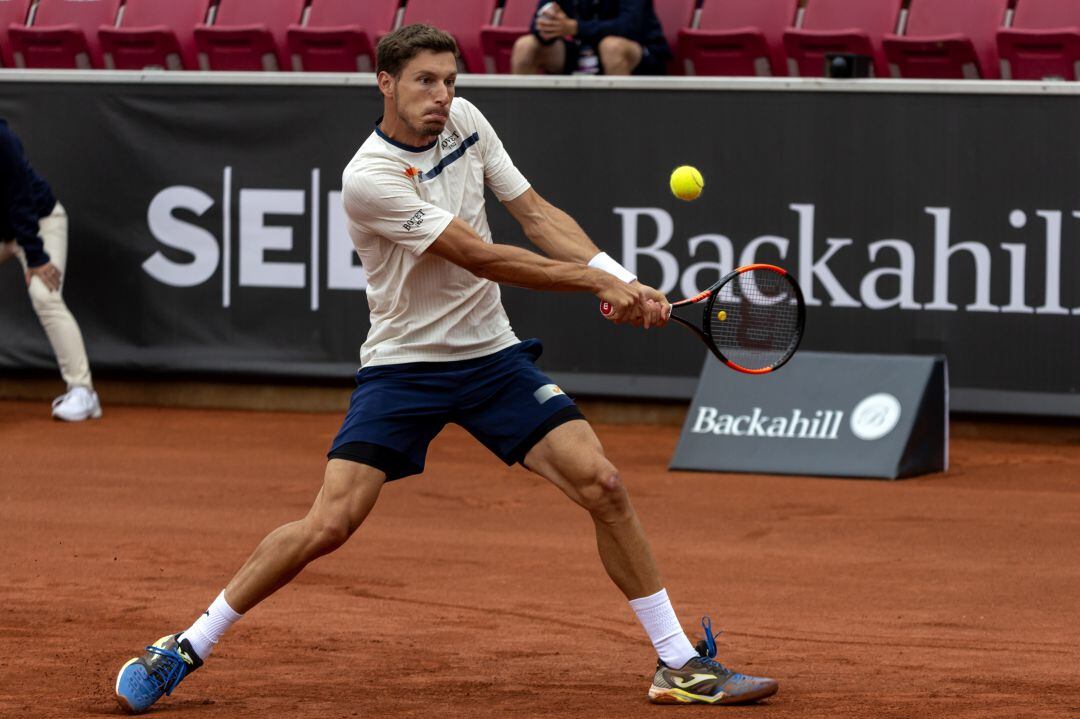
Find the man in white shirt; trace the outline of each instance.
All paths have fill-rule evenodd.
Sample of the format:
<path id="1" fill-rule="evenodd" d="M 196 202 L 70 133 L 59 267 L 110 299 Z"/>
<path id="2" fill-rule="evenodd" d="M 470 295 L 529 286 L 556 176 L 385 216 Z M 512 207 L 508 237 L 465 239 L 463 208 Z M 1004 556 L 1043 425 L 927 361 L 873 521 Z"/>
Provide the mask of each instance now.
<path id="1" fill-rule="evenodd" d="M 597 438 L 572 401 L 533 364 L 541 350 L 538 340 L 518 341 L 501 306 L 498 282 L 542 290 L 591 292 L 614 308 L 608 319 L 646 328 L 665 325 L 671 308 L 661 293 L 645 285 L 596 248 L 572 218 L 540 198 L 513 164 L 491 126 L 472 104 L 454 97 L 457 47 L 452 37 L 428 25 L 410 25 L 383 37 L 377 49 L 378 83 L 384 98 L 384 115 L 343 173 L 343 196 L 351 237 L 368 275 L 372 327 L 361 351 L 362 365 L 348 413 L 330 451 L 323 486 L 308 515 L 269 534 L 205 612 L 186 631 L 164 637 L 122 667 L 116 683 L 117 700 L 126 711 L 142 712 L 203 664 L 224 631 L 250 609 L 295 577 L 309 562 L 340 547 L 367 517 L 384 483 L 422 472 L 428 444 L 449 421 L 461 424 L 507 464 L 518 463 L 551 481 L 592 515 L 603 566 L 628 599 L 660 656 L 648 697 L 658 703 L 730 703 L 754 701 L 776 693 L 776 681 L 734 673 L 713 659 L 716 650 L 711 630 L 696 649 L 685 636 L 666 595 L 648 543 L 615 467 L 608 461 Z M 484 208 L 484 185 L 492 189 L 543 255 L 492 242 Z"/>

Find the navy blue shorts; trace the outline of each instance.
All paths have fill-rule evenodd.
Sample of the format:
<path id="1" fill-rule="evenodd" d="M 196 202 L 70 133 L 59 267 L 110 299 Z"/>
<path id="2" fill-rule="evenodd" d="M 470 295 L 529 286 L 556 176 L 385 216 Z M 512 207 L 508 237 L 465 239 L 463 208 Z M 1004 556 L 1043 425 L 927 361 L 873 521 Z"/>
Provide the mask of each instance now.
<path id="1" fill-rule="evenodd" d="M 535 366 L 535 360 L 543 353 L 540 341 L 532 338 L 485 357 L 451 362 L 419 362 L 363 368 L 357 374 L 357 387 L 352 395 L 349 410 L 327 458 L 342 459 L 369 465 L 382 471 L 392 480 L 423 472 L 428 445 L 447 423 L 459 424 L 508 465 L 522 461 L 530 449 L 555 427 L 567 421 L 584 418 L 572 400 Z"/>

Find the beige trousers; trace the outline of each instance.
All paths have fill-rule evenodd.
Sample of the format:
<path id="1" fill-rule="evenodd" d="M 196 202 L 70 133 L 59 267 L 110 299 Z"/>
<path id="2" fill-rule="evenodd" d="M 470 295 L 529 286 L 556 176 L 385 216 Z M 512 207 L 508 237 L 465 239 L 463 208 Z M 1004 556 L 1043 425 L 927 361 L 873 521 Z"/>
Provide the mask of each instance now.
<path id="1" fill-rule="evenodd" d="M 32 305 L 43 327 L 57 359 L 62 377 L 67 384 L 69 390 L 77 386 L 92 388 L 91 375 L 83 339 L 77 323 L 64 302 L 61 291 L 51 291 L 40 278 L 33 277 L 28 289 Z M 39 222 L 39 232 L 51 261 L 65 277 L 68 242 L 68 217 L 62 205 L 58 201 L 53 212 Z M 17 242 L 12 240 L 0 242 L 0 264 L 16 255 L 25 271 L 27 266 L 24 252 Z"/>

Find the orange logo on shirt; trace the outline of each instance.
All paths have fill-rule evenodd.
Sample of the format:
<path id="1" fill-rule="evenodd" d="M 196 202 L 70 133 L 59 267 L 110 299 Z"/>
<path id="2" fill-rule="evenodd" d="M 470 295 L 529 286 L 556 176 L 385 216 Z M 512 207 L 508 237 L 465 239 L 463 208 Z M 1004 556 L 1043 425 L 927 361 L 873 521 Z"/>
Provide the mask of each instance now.
<path id="1" fill-rule="evenodd" d="M 421 172 L 420 168 L 410 166 L 403 172 L 407 177 L 412 178 L 420 174 Z"/>

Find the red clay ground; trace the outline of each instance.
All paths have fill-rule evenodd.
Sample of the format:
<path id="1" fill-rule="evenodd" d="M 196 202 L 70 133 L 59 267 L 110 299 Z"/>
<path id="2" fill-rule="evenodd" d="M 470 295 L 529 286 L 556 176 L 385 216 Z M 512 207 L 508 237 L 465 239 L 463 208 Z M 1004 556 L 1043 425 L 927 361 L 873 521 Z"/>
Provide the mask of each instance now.
<path id="1" fill-rule="evenodd" d="M 343 550 L 322 560 L 232 629 L 206 666 L 154 709 L 156 716 L 214 717 L 666 717 L 1061 717 L 1080 716 L 1080 442 L 1071 430 L 1051 441 L 1021 428 L 958 425 L 949 473 L 899 482 L 671 473 L 665 469 L 678 435 L 673 427 L 599 426 L 598 432 L 631 488 L 685 628 L 697 635 L 697 618 L 707 612 L 722 629 L 721 658 L 734 667 L 779 678 L 780 695 L 755 708 L 653 707 L 644 699 L 655 658 L 626 603 L 601 571 L 586 516 L 538 477 L 502 466 L 462 431 L 451 427 L 433 444 L 426 475 L 388 486 L 369 521 Z M 0 717 L 114 716 L 113 681 L 120 664 L 162 634 L 182 629 L 208 604 L 265 532 L 304 513 L 320 484 L 325 447 L 338 425 L 339 416 L 107 407 L 104 420 L 68 426 L 49 420 L 47 404 L 3 402 L 0 406 Z"/>

